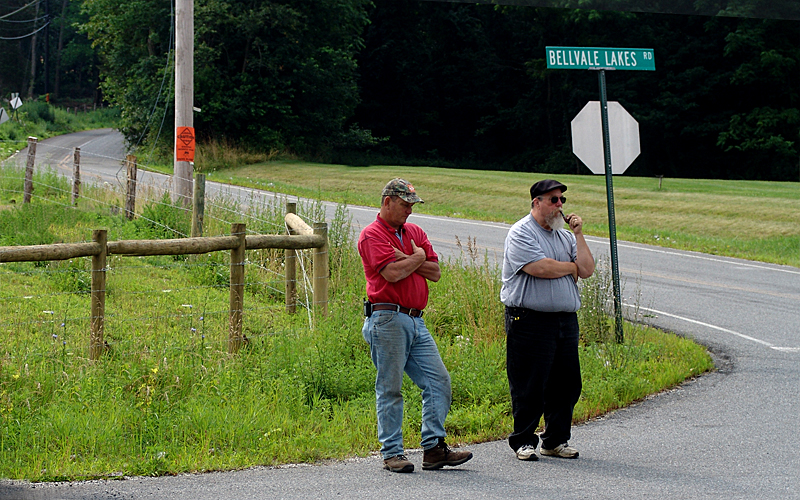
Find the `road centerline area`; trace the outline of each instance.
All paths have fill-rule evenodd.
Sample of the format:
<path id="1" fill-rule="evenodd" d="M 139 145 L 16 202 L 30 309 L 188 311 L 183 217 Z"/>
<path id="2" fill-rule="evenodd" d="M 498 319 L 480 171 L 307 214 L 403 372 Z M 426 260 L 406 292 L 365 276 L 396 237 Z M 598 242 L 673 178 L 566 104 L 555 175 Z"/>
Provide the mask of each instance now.
<path id="1" fill-rule="evenodd" d="M 621 268 L 621 271 L 634 275 L 638 273 L 645 276 L 653 277 L 671 281 L 704 286 L 757 294 L 800 301 L 800 294 L 796 294 L 776 292 L 755 288 L 724 284 L 718 282 L 714 282 L 690 278 L 684 278 L 662 273 L 644 271 L 639 269 Z"/>

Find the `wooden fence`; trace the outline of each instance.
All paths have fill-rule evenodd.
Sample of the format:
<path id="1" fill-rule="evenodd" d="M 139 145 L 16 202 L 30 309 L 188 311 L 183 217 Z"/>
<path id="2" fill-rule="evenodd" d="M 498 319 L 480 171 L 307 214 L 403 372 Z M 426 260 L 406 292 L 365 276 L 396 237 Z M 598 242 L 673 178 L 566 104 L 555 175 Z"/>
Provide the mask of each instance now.
<path id="1" fill-rule="evenodd" d="M 0 247 L 0 262 L 22 262 L 63 260 L 92 256 L 91 289 L 91 318 L 89 350 L 91 359 L 98 359 L 105 349 L 104 334 L 104 319 L 106 280 L 106 257 L 112 254 L 135 256 L 204 254 L 212 252 L 229 250 L 231 254 L 230 265 L 230 295 L 228 351 L 235 354 L 243 344 L 242 317 L 244 299 L 245 251 L 249 249 L 284 249 L 293 254 L 298 249 L 318 249 L 313 254 L 313 295 L 312 308 L 321 315 L 327 315 L 329 265 L 327 223 L 317 223 L 312 229 L 293 213 L 286 213 L 286 222 L 292 235 L 245 235 L 245 224 L 232 224 L 231 236 L 213 237 L 197 237 L 163 240 L 137 240 L 107 241 L 107 230 L 93 230 L 92 242 L 68 244 Z M 292 265 L 292 274 L 286 273 L 287 310 L 295 311 L 294 270 Z M 288 204 L 287 208 L 294 212 L 294 204 Z"/>

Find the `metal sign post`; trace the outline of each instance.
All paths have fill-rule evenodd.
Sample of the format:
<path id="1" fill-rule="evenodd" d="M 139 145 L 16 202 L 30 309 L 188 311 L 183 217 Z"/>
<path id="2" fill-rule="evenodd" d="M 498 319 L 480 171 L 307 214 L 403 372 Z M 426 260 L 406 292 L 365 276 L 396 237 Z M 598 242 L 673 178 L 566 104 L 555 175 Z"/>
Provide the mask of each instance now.
<path id="1" fill-rule="evenodd" d="M 610 247 L 612 266 L 612 271 L 615 318 L 615 335 L 617 343 L 622 343 L 624 340 L 620 282 L 619 273 L 614 205 L 613 190 L 613 182 L 608 115 L 608 108 L 605 73 L 605 69 L 600 69 L 598 74 L 600 91 L 600 102 L 604 152 L 605 156 L 605 175 L 606 181 Z"/>
<path id="2" fill-rule="evenodd" d="M 653 49 L 632 49 L 577 47 L 546 47 L 548 69 L 585 69 L 598 71 L 600 98 L 600 103 L 607 196 L 610 248 L 611 253 L 615 322 L 615 340 L 620 343 L 624 341 L 621 294 L 617 248 L 614 201 L 613 196 L 613 176 L 610 133 L 605 70 L 635 70 L 654 71 L 655 67 L 653 53 Z M 623 164 L 620 174 L 628 166 Z"/>
<path id="3" fill-rule="evenodd" d="M 19 93 L 11 93 L 11 99 L 9 102 L 11 107 L 13 111 L 13 117 L 19 121 L 19 119 L 17 116 L 17 109 L 22 106 L 23 102 L 19 97 Z"/>

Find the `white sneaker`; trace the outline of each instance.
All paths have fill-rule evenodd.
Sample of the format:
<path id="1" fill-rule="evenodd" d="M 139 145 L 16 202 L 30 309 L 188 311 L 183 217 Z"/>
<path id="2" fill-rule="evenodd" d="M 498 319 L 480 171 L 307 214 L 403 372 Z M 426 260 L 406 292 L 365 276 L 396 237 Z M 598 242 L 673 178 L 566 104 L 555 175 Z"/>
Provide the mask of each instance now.
<path id="1" fill-rule="evenodd" d="M 523 445 L 516 451 L 516 455 L 519 460 L 534 461 L 538 460 L 538 456 L 536 454 L 536 450 L 535 446 L 529 445 Z"/>
<path id="2" fill-rule="evenodd" d="M 545 456 L 551 456 L 555 457 L 573 459 L 578 458 L 579 454 L 578 450 L 574 448 L 569 446 L 567 443 L 563 443 L 552 449 L 541 448 L 540 453 Z"/>

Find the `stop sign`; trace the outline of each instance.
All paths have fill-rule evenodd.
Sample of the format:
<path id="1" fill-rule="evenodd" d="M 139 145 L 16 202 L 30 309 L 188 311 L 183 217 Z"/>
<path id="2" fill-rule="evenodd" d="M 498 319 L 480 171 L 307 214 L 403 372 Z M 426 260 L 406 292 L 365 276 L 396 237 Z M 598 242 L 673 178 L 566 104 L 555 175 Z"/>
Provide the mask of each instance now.
<path id="1" fill-rule="evenodd" d="M 599 101 L 590 101 L 576 116 L 571 123 L 573 152 L 594 174 L 605 174 L 605 160 L 603 144 L 602 122 Z M 617 102 L 609 100 L 608 105 L 609 135 L 611 154 L 612 174 L 622 174 L 640 154 L 639 131 L 638 122 Z"/>

